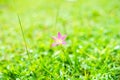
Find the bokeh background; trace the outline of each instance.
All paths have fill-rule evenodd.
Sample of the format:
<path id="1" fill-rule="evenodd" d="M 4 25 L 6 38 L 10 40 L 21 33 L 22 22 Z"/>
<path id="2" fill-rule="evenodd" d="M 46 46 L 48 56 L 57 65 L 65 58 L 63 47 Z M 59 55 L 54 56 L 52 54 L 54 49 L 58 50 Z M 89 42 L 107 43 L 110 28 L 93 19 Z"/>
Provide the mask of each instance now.
<path id="1" fill-rule="evenodd" d="M 120 0 L 0 0 L 0 79 L 3 80 L 28 80 L 26 79 L 35 80 L 74 80 L 119 80 L 120 78 L 120 33 Z M 63 46 L 66 52 L 69 57 L 64 61 L 64 59 L 66 56 L 61 50 L 61 48 L 57 47 L 51 48 L 52 41 L 51 36 L 57 36 L 57 32 L 68 35 L 66 40 L 67 44 Z M 21 21 L 26 42 L 30 56 L 30 60 L 25 50 L 25 44 L 20 26 L 19 20 L 18 19 L 18 15 Z"/>

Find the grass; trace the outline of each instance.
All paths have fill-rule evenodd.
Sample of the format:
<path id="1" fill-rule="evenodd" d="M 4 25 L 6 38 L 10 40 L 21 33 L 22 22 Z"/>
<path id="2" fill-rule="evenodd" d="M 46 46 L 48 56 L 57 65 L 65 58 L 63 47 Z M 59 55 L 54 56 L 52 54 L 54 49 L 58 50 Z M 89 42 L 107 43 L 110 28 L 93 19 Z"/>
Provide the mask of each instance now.
<path id="1" fill-rule="evenodd" d="M 0 80 L 119 80 L 120 78 L 120 20 L 120 13 L 119 8 L 120 10 L 119 0 L 86 0 L 88 1 L 82 0 L 72 0 L 74 1 L 66 0 L 55 0 L 57 1 L 49 0 L 16 0 L 15 2 L 12 0 L 1 0 L 0 3 Z M 67 44 L 63 48 L 65 52 L 64 53 L 60 47 L 51 47 L 52 42 L 51 36 L 57 35 L 58 32 L 68 35 L 66 40 Z M 23 35 L 21 30 L 19 21 L 17 16 L 17 12 L 19 15 L 23 30 L 24 36 Z M 25 45 L 28 49 L 28 52 L 26 52 Z M 25 42 L 23 38 L 25 36 Z"/>

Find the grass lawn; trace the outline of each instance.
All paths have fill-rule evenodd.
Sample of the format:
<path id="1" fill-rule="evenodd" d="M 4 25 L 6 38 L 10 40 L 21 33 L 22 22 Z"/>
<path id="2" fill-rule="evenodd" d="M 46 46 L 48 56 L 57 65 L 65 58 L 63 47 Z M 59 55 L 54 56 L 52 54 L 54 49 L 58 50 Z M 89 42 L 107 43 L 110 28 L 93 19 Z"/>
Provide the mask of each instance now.
<path id="1" fill-rule="evenodd" d="M 120 0 L 0 0 L 0 80 L 120 80 Z M 62 35 L 67 35 L 66 40 L 65 38 L 66 43 L 65 45 L 51 46 L 54 41 L 51 36 L 57 36 L 59 31 Z"/>

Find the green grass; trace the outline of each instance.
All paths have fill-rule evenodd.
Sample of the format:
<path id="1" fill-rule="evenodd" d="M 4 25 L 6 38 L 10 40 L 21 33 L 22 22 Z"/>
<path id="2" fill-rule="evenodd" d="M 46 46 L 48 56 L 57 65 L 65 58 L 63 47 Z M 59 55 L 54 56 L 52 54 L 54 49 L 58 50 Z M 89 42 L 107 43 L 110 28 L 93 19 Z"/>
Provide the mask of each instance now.
<path id="1" fill-rule="evenodd" d="M 120 80 L 120 14 L 120 9 L 119 0 L 74 0 L 71 3 L 70 0 L 12 0 L 0 0 L 0 80 Z M 67 34 L 67 40 L 66 38 L 67 45 L 63 46 L 64 52 L 62 50 L 59 46 L 57 47 L 51 47 L 52 41 L 51 37 L 56 36 L 59 31 L 63 34 Z M 17 14 L 19 15 L 22 25 L 23 31 L 25 38 L 24 42 L 23 36 Z M 28 54 L 27 54 L 26 50 L 25 43 L 27 44 Z"/>

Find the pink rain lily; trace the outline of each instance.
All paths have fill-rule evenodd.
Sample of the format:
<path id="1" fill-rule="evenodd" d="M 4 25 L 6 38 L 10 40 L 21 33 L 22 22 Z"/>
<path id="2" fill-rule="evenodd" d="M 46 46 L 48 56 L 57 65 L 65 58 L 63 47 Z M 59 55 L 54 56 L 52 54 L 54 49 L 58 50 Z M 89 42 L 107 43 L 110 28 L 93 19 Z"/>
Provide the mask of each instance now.
<path id="1" fill-rule="evenodd" d="M 66 43 L 65 41 L 66 35 L 64 35 L 62 36 L 60 32 L 58 32 L 58 36 L 56 37 L 52 37 L 54 41 L 55 42 L 51 45 L 54 46 L 67 44 Z"/>

